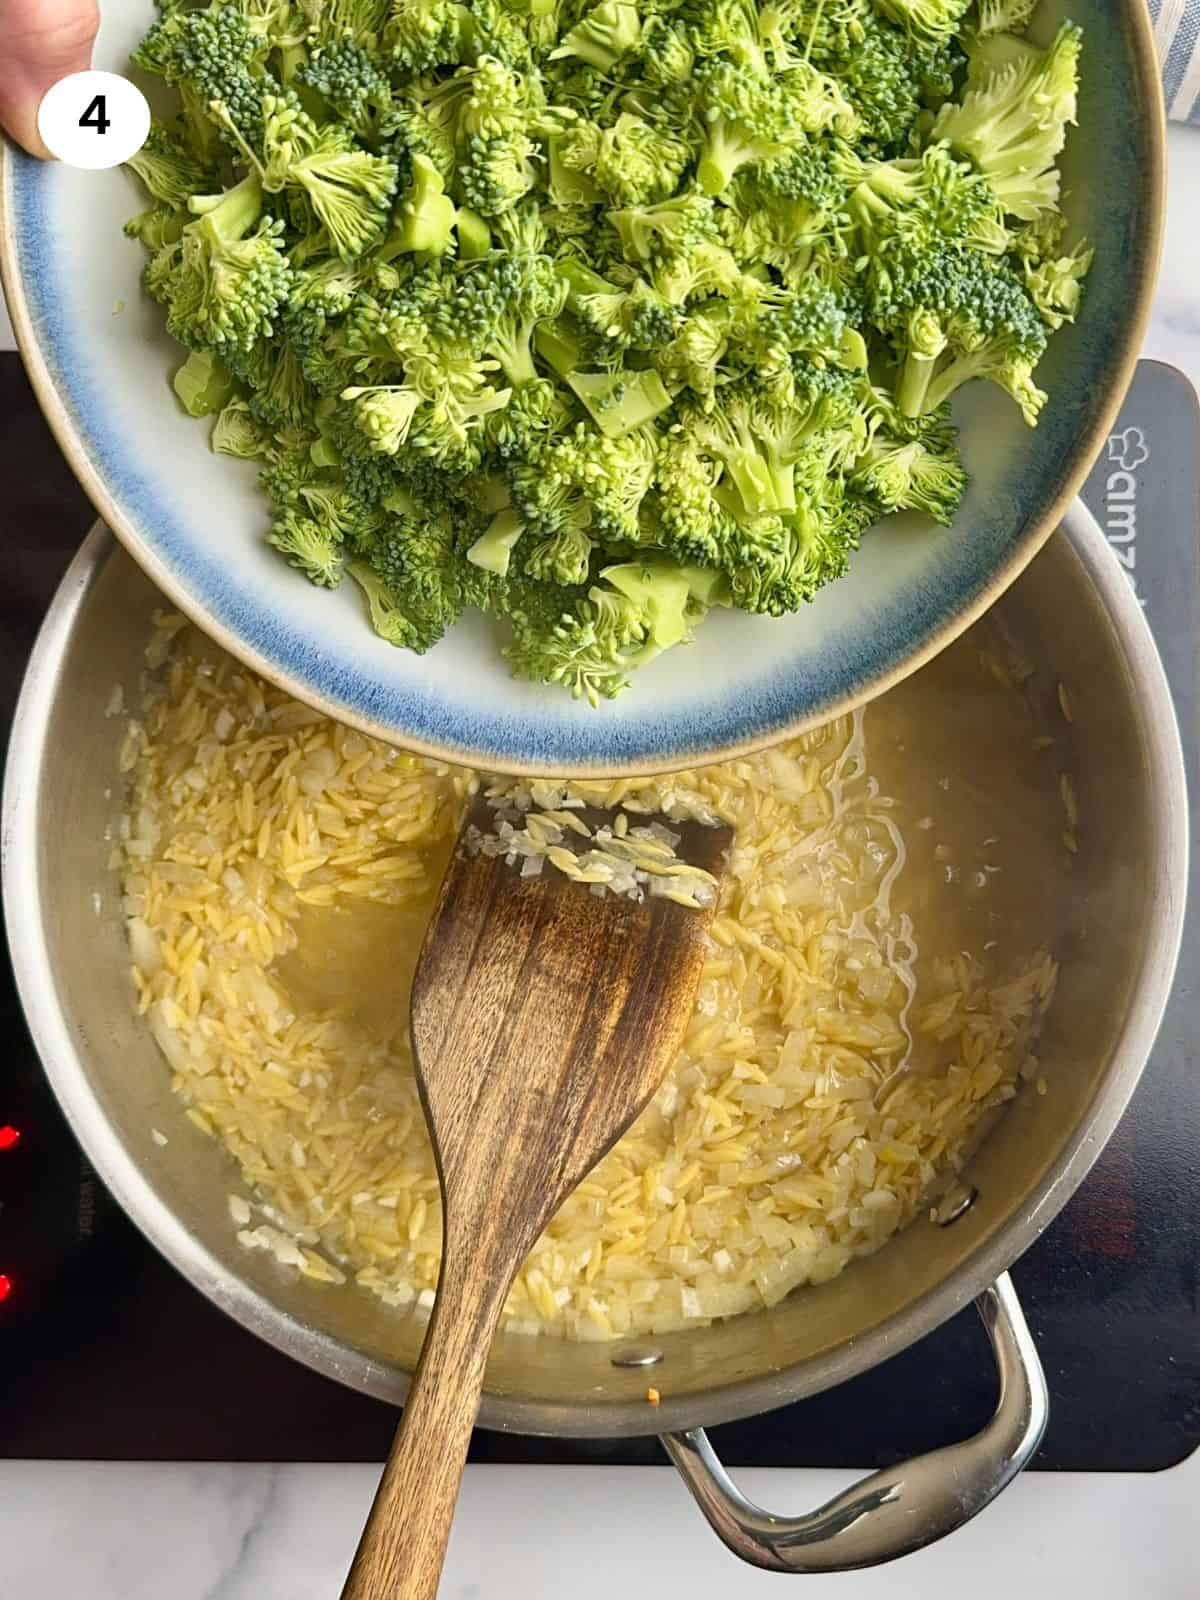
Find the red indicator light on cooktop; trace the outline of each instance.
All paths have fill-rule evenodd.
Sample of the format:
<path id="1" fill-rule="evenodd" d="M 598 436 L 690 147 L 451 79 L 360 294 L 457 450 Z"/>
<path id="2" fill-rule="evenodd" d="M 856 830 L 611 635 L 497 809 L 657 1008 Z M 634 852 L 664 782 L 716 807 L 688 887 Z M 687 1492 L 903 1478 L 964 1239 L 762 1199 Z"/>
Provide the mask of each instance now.
<path id="1" fill-rule="evenodd" d="M 12 1291 L 13 1285 L 11 1280 L 6 1274 L 0 1274 L 0 1303 L 8 1298 Z"/>
<path id="2" fill-rule="evenodd" d="M 21 1136 L 20 1131 L 12 1125 L 1 1125 L 0 1130 L 0 1152 L 8 1150 L 14 1147 L 19 1143 Z"/>

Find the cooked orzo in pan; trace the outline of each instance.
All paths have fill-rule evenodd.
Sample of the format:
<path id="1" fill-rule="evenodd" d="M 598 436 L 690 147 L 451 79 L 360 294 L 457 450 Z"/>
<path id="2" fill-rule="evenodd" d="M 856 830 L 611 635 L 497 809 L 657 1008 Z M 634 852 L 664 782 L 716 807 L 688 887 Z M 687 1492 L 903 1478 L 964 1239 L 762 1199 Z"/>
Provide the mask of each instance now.
<path id="1" fill-rule="evenodd" d="M 120 848 L 137 1003 L 153 1028 L 188 1116 L 227 1148 L 244 1180 L 229 1206 L 241 1241 L 318 1280 L 354 1281 L 394 1306 L 429 1306 L 440 1260 L 438 1183 L 411 1069 L 406 998 L 420 940 L 467 795 L 484 783 L 510 812 L 586 802 L 730 820 L 737 836 L 712 929 L 712 947 L 683 1051 L 650 1108 L 559 1212 L 516 1279 L 505 1313 L 509 1328 L 591 1339 L 666 1330 L 771 1304 L 799 1285 L 821 1283 L 880 1246 L 948 1182 L 1023 1079 L 1038 1087 L 1037 1030 L 1056 983 L 1051 912 L 1074 845 L 1075 799 L 999 638 L 978 628 L 917 676 L 864 711 L 756 756 L 666 778 L 601 784 L 500 781 L 398 751 L 333 722 L 257 679 L 176 618 L 160 618 L 144 700 L 121 754 L 130 792 Z"/>

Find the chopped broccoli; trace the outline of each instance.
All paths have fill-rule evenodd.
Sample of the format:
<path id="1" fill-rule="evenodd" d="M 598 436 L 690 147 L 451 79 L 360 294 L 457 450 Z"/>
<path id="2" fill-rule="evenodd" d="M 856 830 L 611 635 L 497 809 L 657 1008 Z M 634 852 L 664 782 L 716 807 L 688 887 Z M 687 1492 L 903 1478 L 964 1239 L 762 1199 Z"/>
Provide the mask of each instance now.
<path id="1" fill-rule="evenodd" d="M 215 419 L 210 437 L 210 447 L 215 453 L 250 459 L 265 456 L 271 447 L 271 437 L 267 428 L 251 411 L 247 402 L 236 397 L 225 404 Z"/>
<path id="2" fill-rule="evenodd" d="M 193 351 L 175 373 L 172 386 L 184 410 L 194 418 L 210 415 L 221 410 L 234 392 L 234 379 L 225 365 L 209 351 Z"/>
<path id="3" fill-rule="evenodd" d="M 1067 124 L 1075 122 L 1081 32 L 1073 23 L 1064 23 L 1045 51 L 1030 51 L 1020 60 L 997 70 L 965 92 L 960 103 L 949 101 L 941 107 L 930 133 L 934 140 L 944 140 L 972 161 L 988 180 L 1007 213 L 1027 220 L 1058 208 L 1060 180 L 1054 164 L 1063 148 Z"/>
<path id="4" fill-rule="evenodd" d="M 191 196 L 210 186 L 211 173 L 180 139 L 155 121 L 143 146 L 124 163 L 142 182 L 152 198 L 176 210 L 185 209 Z"/>
<path id="5" fill-rule="evenodd" d="M 874 0 L 879 9 L 887 19 L 904 28 L 918 40 L 941 43 L 958 32 L 972 0 Z"/>
<path id="6" fill-rule="evenodd" d="M 276 518 L 268 535 L 268 542 L 282 554 L 313 583 L 321 587 L 334 588 L 340 583 L 343 567 L 343 558 L 340 544 L 327 525 L 317 519 L 286 508 Z"/>
<path id="7" fill-rule="evenodd" d="M 1021 34 L 1029 24 L 1039 0 L 977 0 L 977 33 L 984 37 L 1000 33 Z"/>
<path id="8" fill-rule="evenodd" d="M 703 130 L 703 144 L 697 166 L 697 179 L 704 194 L 721 195 L 741 167 L 769 162 L 787 156 L 806 144 L 810 135 L 829 130 L 848 136 L 856 125 L 855 114 L 836 83 L 803 60 L 781 75 L 763 74 L 729 59 L 717 58 L 698 68 L 698 108 Z"/>
<path id="9" fill-rule="evenodd" d="M 549 53 L 551 61 L 572 55 L 600 70 L 609 70 L 624 55 L 637 45 L 641 32 L 641 21 L 636 7 L 625 0 L 600 0 L 562 39 L 561 43 Z"/>
<path id="10" fill-rule="evenodd" d="M 944 525 L 950 524 L 966 486 L 966 475 L 952 450 L 938 452 L 920 440 L 897 440 L 876 434 L 858 465 L 851 481 L 855 487 L 877 503 L 882 514 L 908 509 L 922 511 Z"/>
<path id="11" fill-rule="evenodd" d="M 183 228 L 178 241 L 164 245 L 151 261 L 146 278 L 149 291 L 168 306 L 168 331 L 182 343 L 196 349 L 249 349 L 258 338 L 272 336 L 275 316 L 286 297 L 292 275 L 284 249 L 284 224 L 263 214 L 263 189 L 257 174 L 250 174 L 223 195 L 203 202 L 202 214 Z M 192 210 L 199 209 L 193 196 Z"/>
<path id="12" fill-rule="evenodd" d="M 1002 387 L 1032 425 L 1046 402 L 1035 373 L 1049 336 L 1079 314 L 1092 247 L 1072 234 L 1060 205 L 1058 159 L 1075 114 L 1080 34 L 1066 23 L 1045 50 L 1025 39 L 1031 0 L 534 0 L 159 0 L 158 17 L 134 55 L 178 100 L 127 164 L 151 202 L 124 230 L 146 249 L 144 284 L 185 353 L 173 386 L 187 412 L 209 418 L 212 451 L 255 462 L 271 511 L 268 542 L 313 584 L 332 588 L 349 571 L 377 633 L 400 648 L 428 651 L 467 607 L 507 625 L 511 670 L 594 702 L 620 692 L 640 666 L 685 641 L 713 605 L 783 616 L 842 574 L 866 529 L 899 511 L 949 523 L 966 487 L 949 401 L 976 377 Z"/>
<path id="13" fill-rule="evenodd" d="M 707 608 L 699 597 L 707 587 L 702 576 L 670 562 L 609 566 L 600 573 L 601 582 L 589 588 L 586 598 L 547 629 L 542 618 L 534 616 L 532 628 L 520 612 L 514 613 L 514 639 L 504 651 L 517 675 L 534 681 L 560 684 L 594 705 L 626 689 L 631 674 L 659 654 L 690 637 L 692 628 Z"/>

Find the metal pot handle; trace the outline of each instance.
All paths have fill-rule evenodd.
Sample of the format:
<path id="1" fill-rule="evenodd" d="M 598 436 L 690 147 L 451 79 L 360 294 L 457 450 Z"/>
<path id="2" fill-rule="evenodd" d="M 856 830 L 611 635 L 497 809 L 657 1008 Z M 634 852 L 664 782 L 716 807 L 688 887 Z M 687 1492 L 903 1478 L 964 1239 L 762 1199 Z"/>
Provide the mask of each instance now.
<path id="1" fill-rule="evenodd" d="M 880 1565 L 928 1545 L 959 1528 L 989 1504 L 1029 1462 L 1038 1447 L 1048 1419 L 1048 1395 L 1043 1370 L 1012 1282 L 1005 1272 L 974 1301 L 990 1340 L 1001 1382 L 996 1412 L 985 1428 L 971 1438 L 875 1473 L 805 1516 L 781 1517 L 761 1509 L 736 1489 L 702 1429 L 662 1435 L 662 1443 L 715 1532 L 736 1556 L 763 1569 L 795 1573 L 844 1571 Z"/>

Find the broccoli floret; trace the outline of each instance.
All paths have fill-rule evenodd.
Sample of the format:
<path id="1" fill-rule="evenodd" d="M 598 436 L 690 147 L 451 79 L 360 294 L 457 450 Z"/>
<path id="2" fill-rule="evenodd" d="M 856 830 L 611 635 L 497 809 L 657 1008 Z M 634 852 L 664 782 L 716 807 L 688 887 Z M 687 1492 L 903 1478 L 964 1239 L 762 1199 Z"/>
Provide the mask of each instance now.
<path id="1" fill-rule="evenodd" d="M 273 85 L 261 62 L 269 44 L 253 32 L 245 14 L 232 4 L 197 10 L 173 9 L 162 14 L 133 54 L 133 64 L 190 93 L 193 99 L 193 117 L 197 108 L 220 102 L 242 135 L 254 143 L 261 132 L 261 99 Z"/>
<path id="2" fill-rule="evenodd" d="M 458 552 L 454 528 L 449 517 L 434 510 L 429 513 L 390 515 L 366 535 L 355 540 L 355 558 L 346 568 L 365 591 L 375 630 L 389 642 L 422 653 L 434 645 L 463 610 L 479 572 Z"/>
<path id="3" fill-rule="evenodd" d="M 603 346 L 610 345 L 619 350 L 630 348 L 652 350 L 674 337 L 682 320 L 680 310 L 645 280 L 637 279 L 623 289 L 569 257 L 558 265 L 558 275 L 569 307 L 582 324 Z"/>
<path id="4" fill-rule="evenodd" d="M 390 8 L 388 19 L 382 35 L 382 44 L 390 56 L 394 71 L 401 69 L 411 73 L 426 73 L 438 67 L 457 65 L 468 59 L 472 48 L 472 24 L 469 9 L 453 0 L 397 0 Z"/>
<path id="5" fill-rule="evenodd" d="M 623 0 L 599 0 L 563 38 L 558 47 L 550 52 L 550 60 L 573 56 L 603 71 L 611 69 L 620 58 L 637 45 L 641 34 L 641 20 L 635 6 Z"/>
<path id="6" fill-rule="evenodd" d="M 955 74 L 963 56 L 956 43 L 923 45 L 877 14 L 868 6 L 850 14 L 849 20 L 840 28 L 819 27 L 812 59 L 826 72 L 837 79 L 859 122 L 858 144 L 886 155 L 906 153 L 913 145 L 927 105 L 935 105 L 954 92 Z M 838 8 L 830 7 L 830 21 L 836 18 Z M 808 36 L 802 31 L 790 36 L 803 40 Z"/>
<path id="7" fill-rule="evenodd" d="M 706 197 L 695 193 L 687 193 L 657 204 L 637 206 L 608 212 L 608 221 L 618 233 L 626 259 L 632 263 L 651 262 L 685 251 L 704 241 L 716 242 L 719 238 L 714 203 Z"/>
<path id="8" fill-rule="evenodd" d="M 383 121 L 383 139 L 396 161 L 399 175 L 397 187 L 406 187 L 412 184 L 414 157 L 423 156 L 435 169 L 444 186 L 454 178 L 457 162 L 454 130 L 432 116 L 425 104 L 412 101 L 395 104 Z"/>
<path id="9" fill-rule="evenodd" d="M 919 440 L 898 440 L 876 433 L 850 480 L 851 488 L 877 504 L 882 513 L 909 509 L 922 511 L 944 526 L 951 523 L 966 486 L 966 475 L 953 449 L 938 452 Z"/>
<path id="10" fill-rule="evenodd" d="M 813 250 L 843 227 L 840 213 L 845 202 L 845 187 L 835 175 L 830 148 L 825 141 L 810 140 L 779 160 L 740 173 L 724 193 L 719 214 L 723 237 L 740 262 L 750 265 L 764 263 L 774 268 L 789 286 L 798 287 L 809 281 Z"/>
<path id="11" fill-rule="evenodd" d="M 519 203 L 535 186 L 537 175 L 534 159 L 537 147 L 525 134 L 515 133 L 486 138 L 477 135 L 468 144 L 458 175 L 467 204 L 487 219 L 498 217 Z"/>
<path id="12" fill-rule="evenodd" d="M 654 464 L 653 495 L 654 526 L 665 548 L 680 561 L 705 565 L 719 565 L 729 529 L 730 515 L 714 495 L 722 469 L 720 462 L 705 455 L 689 429 L 677 423 L 660 444 Z"/>
<path id="13" fill-rule="evenodd" d="M 535 457 L 547 440 L 561 432 L 568 423 L 573 409 L 567 395 L 552 381 L 541 376 L 519 384 L 513 391 L 508 403 L 488 416 L 485 425 L 489 444 L 502 462 Z"/>
<path id="14" fill-rule="evenodd" d="M 1010 243 L 999 204 L 991 186 L 967 164 L 954 159 L 944 146 L 934 145 L 918 157 L 885 162 L 864 162 L 848 157 L 841 162 L 842 173 L 854 185 L 847 200 L 847 214 L 857 233 L 856 243 L 878 294 L 884 284 L 922 270 L 922 265 L 950 245 L 970 246 L 999 256 Z"/>
<path id="15" fill-rule="evenodd" d="M 535 463 L 511 466 L 508 478 L 512 507 L 531 537 L 523 570 L 530 576 L 568 584 L 585 583 L 596 541 L 637 542 L 639 509 L 652 481 L 655 451 L 652 438 L 642 429 L 621 439 L 611 439 L 581 424 L 571 433 L 542 450 Z"/>
<path id="16" fill-rule="evenodd" d="M 210 437 L 210 447 L 214 453 L 249 459 L 265 457 L 271 447 L 271 435 L 268 429 L 251 411 L 247 401 L 234 398 L 224 405 L 215 419 Z"/>
<path id="17" fill-rule="evenodd" d="M 653 266 L 651 273 L 652 284 L 671 305 L 680 306 L 712 296 L 721 296 L 738 305 L 755 305 L 763 290 L 765 281 L 745 273 L 728 247 L 702 241 Z"/>
<path id="18" fill-rule="evenodd" d="M 261 157 L 224 110 L 218 110 L 218 118 L 242 149 L 248 163 L 257 171 L 267 193 L 293 189 L 303 195 L 334 251 L 345 260 L 353 260 L 378 240 L 388 223 L 398 174 L 393 162 L 357 147 L 350 129 L 340 124 L 316 125 L 293 95 L 265 95 L 260 103 L 263 125 Z"/>
<path id="19" fill-rule="evenodd" d="M 592 586 L 583 601 L 547 629 L 544 616 L 514 615 L 514 638 L 505 651 L 516 675 L 536 682 L 560 684 L 594 705 L 602 698 L 612 698 L 628 686 L 630 675 L 664 650 L 688 639 L 705 607 L 693 592 L 691 577 L 701 593 L 709 591 L 703 576 L 665 561 L 609 566 L 600 575 L 603 582 Z"/>
<path id="20" fill-rule="evenodd" d="M 701 82 L 700 110 L 705 145 L 697 169 L 697 179 L 705 195 L 720 195 L 742 167 L 784 157 L 806 138 L 806 131 L 794 120 L 789 103 L 768 80 L 728 60 L 707 64 Z"/>
<path id="21" fill-rule="evenodd" d="M 340 544 L 328 524 L 288 508 L 276 516 L 268 536 L 268 542 L 281 553 L 314 584 L 321 587 L 334 588 L 340 583 L 343 569 L 343 555 Z"/>
<path id="22" fill-rule="evenodd" d="M 742 382 L 722 390 L 708 409 L 686 411 L 681 421 L 700 449 L 721 465 L 736 510 L 748 516 L 795 511 L 797 506 L 796 465 L 815 436 L 827 432 L 865 437 L 865 423 L 858 415 L 858 404 L 851 386 L 841 384 L 808 388 L 797 385 L 791 403 L 784 404 L 752 382 Z"/>
<path id="23" fill-rule="evenodd" d="M 982 37 L 1004 33 L 1011 34 L 1022 34 L 1028 26 L 1040 0 L 977 0 L 976 32 Z"/>
<path id="24" fill-rule="evenodd" d="M 178 244 L 184 227 L 191 219 L 189 213 L 164 206 L 155 206 L 129 219 L 124 226 L 126 236 L 136 239 L 152 254 L 161 255 L 165 246 Z"/>
<path id="25" fill-rule="evenodd" d="M 930 139 L 945 142 L 974 162 L 987 179 L 1007 212 L 1026 220 L 1059 206 L 1060 179 L 1054 164 L 1064 145 L 1066 125 L 1075 121 L 1081 31 L 1073 23 L 1064 23 L 1046 51 L 1031 51 L 1019 61 L 997 71 L 965 92 L 960 103 L 946 102 L 932 125 Z"/>
<path id="26" fill-rule="evenodd" d="M 409 385 L 350 387 L 342 392 L 341 398 L 353 403 L 353 420 L 372 451 L 394 457 L 406 442 L 417 412 L 424 402 L 421 394 Z"/>
<path id="27" fill-rule="evenodd" d="M 745 611 L 778 617 L 799 609 L 826 582 L 845 573 L 849 552 L 832 527 L 807 508 L 786 518 L 773 514 L 762 514 L 752 518 L 741 515 L 731 521 L 722 558 L 734 604 Z"/>
<path id="28" fill-rule="evenodd" d="M 249 350 L 231 351 L 227 359 L 234 373 L 252 391 L 249 403 L 252 411 L 265 422 L 275 427 L 299 426 L 313 415 L 316 397 L 295 347 L 288 340 L 277 338 L 261 341 Z"/>
<path id="29" fill-rule="evenodd" d="M 317 92 L 333 112 L 347 123 L 358 138 L 373 142 L 378 139 L 392 106 L 392 83 L 378 58 L 353 38 L 342 37 L 327 45 L 318 47 L 297 72 L 298 81 Z"/>
<path id="30" fill-rule="evenodd" d="M 1030 297 L 1040 312 L 1048 328 L 1057 329 L 1065 323 L 1074 321 L 1082 299 L 1082 284 L 1094 258 L 1094 249 L 1085 241 L 1081 241 L 1068 253 L 1035 262 L 1026 259 L 1024 264 L 1025 284 Z"/>
<path id="31" fill-rule="evenodd" d="M 659 90 L 679 88 L 690 83 L 696 60 L 695 49 L 685 26 L 677 21 L 671 21 L 656 12 L 646 18 L 638 60 L 648 88 Z"/>
<path id="32" fill-rule="evenodd" d="M 667 198 L 674 192 L 692 155 L 687 142 L 630 111 L 622 111 L 610 127 L 604 128 L 590 122 L 579 122 L 568 127 L 559 139 L 558 152 L 566 169 L 586 174 L 607 199 L 622 207 L 644 205 Z"/>
<path id="33" fill-rule="evenodd" d="M 152 198 L 176 210 L 185 209 L 191 196 L 208 188 L 211 183 L 211 172 L 202 165 L 182 142 L 160 124 L 154 121 L 143 147 L 124 163 L 142 182 Z"/>
<path id="34" fill-rule="evenodd" d="M 169 332 L 182 343 L 198 349 L 249 350 L 257 339 L 272 337 L 275 317 L 287 294 L 291 275 L 283 247 L 284 224 L 263 214 L 263 189 L 258 175 L 251 175 L 207 205 L 202 214 L 182 229 L 178 242 L 165 245 L 148 267 L 147 288 L 167 306 Z"/>
<path id="35" fill-rule="evenodd" d="M 1026 421 L 1033 426 L 1046 396 L 1032 383 L 1032 372 L 1046 345 L 1046 329 L 1037 308 L 1011 268 L 986 257 L 959 252 L 938 257 L 921 277 L 906 287 L 892 331 L 902 360 L 896 390 L 899 413 L 910 418 L 941 407 L 962 383 L 976 377 L 987 378 L 1003 387 L 1019 403 Z"/>
<path id="36" fill-rule="evenodd" d="M 793 356 L 813 352 L 834 361 L 838 358 L 847 329 L 847 314 L 837 294 L 816 280 L 796 290 L 764 295 L 748 316 L 740 317 L 734 327 L 738 359 L 764 383 L 790 382 Z"/>
<path id="37" fill-rule="evenodd" d="M 875 0 L 876 5 L 888 20 L 905 28 L 916 40 L 941 43 L 953 36 L 959 29 L 972 0 Z"/>
<path id="38" fill-rule="evenodd" d="M 710 396 L 723 378 L 720 364 L 728 349 L 731 320 L 730 308 L 724 301 L 711 299 L 687 314 L 678 332 L 670 342 L 654 353 L 654 365 L 670 389 L 690 388 L 697 396 Z"/>
<path id="39" fill-rule="evenodd" d="M 439 309 L 435 330 L 445 338 L 466 338 L 498 362 L 507 380 L 515 387 L 533 381 L 537 376 L 531 343 L 538 323 L 556 318 L 563 308 L 568 288 L 549 257 L 530 253 L 494 255 L 462 272 L 453 293 Z"/>
<path id="40" fill-rule="evenodd" d="M 486 218 L 496 217 L 513 208 L 534 186 L 537 179 L 535 160 L 539 153 L 535 137 L 556 123 L 527 77 L 495 57 L 486 55 L 436 88 L 425 102 L 425 114 L 445 130 L 456 150 L 457 174 L 467 204 Z"/>

